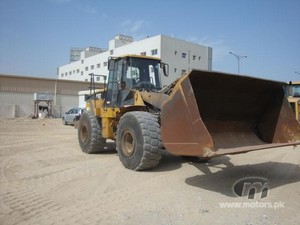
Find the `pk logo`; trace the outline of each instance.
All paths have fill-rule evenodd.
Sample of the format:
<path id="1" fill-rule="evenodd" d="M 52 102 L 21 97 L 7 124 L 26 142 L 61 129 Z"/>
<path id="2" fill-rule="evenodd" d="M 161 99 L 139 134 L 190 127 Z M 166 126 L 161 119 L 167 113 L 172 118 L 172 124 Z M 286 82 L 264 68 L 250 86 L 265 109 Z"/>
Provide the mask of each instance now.
<path id="1" fill-rule="evenodd" d="M 268 186 L 269 182 L 267 179 L 259 177 L 248 177 L 238 180 L 233 186 L 233 192 L 237 195 L 241 197 L 248 196 L 248 199 L 254 199 L 254 198 L 257 193 L 261 193 L 260 198 L 264 198 L 267 197 L 269 188 Z"/>

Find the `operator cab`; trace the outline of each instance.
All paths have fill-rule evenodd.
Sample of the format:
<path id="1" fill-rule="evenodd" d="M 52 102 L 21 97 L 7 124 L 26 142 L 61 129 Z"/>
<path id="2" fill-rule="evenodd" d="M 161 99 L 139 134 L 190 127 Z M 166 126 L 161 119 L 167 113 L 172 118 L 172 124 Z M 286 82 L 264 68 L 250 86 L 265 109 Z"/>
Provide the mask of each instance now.
<path id="1" fill-rule="evenodd" d="M 298 82 L 290 82 L 290 84 L 286 86 L 285 90 L 287 98 L 288 97 L 295 97 L 299 98 L 300 96 L 300 82 L 296 81 Z"/>
<path id="2" fill-rule="evenodd" d="M 130 55 L 122 57 L 110 58 L 108 62 L 109 75 L 107 89 L 106 101 L 106 106 L 111 107 L 122 107 L 126 105 L 134 105 L 134 90 L 142 91 L 155 92 L 161 89 L 161 82 L 160 77 L 161 69 L 165 68 L 165 64 L 162 64 L 158 58 L 135 55 Z M 162 71 L 166 71 L 165 69 Z"/>

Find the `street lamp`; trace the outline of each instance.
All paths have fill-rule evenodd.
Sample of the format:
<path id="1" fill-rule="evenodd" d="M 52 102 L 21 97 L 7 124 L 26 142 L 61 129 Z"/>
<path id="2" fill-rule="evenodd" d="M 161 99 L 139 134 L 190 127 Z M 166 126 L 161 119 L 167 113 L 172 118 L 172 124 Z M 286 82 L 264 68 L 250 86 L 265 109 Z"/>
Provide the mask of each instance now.
<path id="1" fill-rule="evenodd" d="M 232 53 L 234 52 L 229 52 L 229 54 L 231 54 L 237 58 L 238 62 L 238 74 L 240 74 L 240 59 L 245 58 L 247 58 L 247 56 L 242 56 L 238 54 Z"/>

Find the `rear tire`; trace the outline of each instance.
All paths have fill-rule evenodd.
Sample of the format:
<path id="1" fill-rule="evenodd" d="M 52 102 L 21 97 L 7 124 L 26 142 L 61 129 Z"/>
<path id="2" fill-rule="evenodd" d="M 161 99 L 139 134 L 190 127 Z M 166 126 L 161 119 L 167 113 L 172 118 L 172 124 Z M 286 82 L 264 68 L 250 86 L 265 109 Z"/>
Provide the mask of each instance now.
<path id="1" fill-rule="evenodd" d="M 117 149 L 120 160 L 125 167 L 129 169 L 138 171 L 143 170 L 151 169 L 157 166 L 161 158 L 161 151 L 163 147 L 161 140 L 160 130 L 160 126 L 158 120 L 156 116 L 147 112 L 139 112 L 129 112 L 123 115 L 120 120 L 117 130 Z"/>
<path id="2" fill-rule="evenodd" d="M 93 115 L 90 111 L 85 111 L 84 114 L 83 112 L 79 121 L 78 134 L 78 140 L 82 151 L 88 154 L 90 154 L 105 151 L 106 143 L 106 139 L 102 138 L 101 120 Z"/>

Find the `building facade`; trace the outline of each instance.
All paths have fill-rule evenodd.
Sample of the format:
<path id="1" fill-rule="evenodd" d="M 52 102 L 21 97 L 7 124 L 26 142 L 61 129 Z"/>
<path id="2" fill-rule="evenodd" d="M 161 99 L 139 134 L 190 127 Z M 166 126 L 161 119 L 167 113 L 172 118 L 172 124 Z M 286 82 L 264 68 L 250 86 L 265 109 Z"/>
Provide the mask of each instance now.
<path id="1" fill-rule="evenodd" d="M 169 77 L 162 77 L 162 84 L 167 85 L 179 77 L 184 73 L 193 69 L 212 70 L 212 48 L 203 46 L 198 44 L 162 35 L 146 38 L 136 42 L 132 37 L 121 35 L 117 35 L 114 39 L 109 41 L 109 46 L 108 50 L 90 47 L 80 52 L 80 57 L 77 56 L 76 61 L 72 57 L 71 63 L 58 67 L 58 79 L 62 79 L 84 81 L 89 81 L 89 74 L 92 73 L 100 75 L 108 75 L 107 64 L 108 58 L 112 56 L 118 56 L 128 54 L 133 54 L 146 55 L 161 58 L 161 60 L 169 65 Z M 98 78 L 97 82 L 104 82 L 103 78 Z"/>

